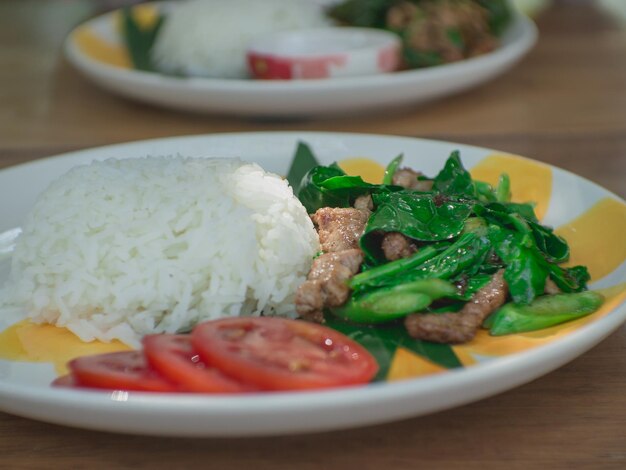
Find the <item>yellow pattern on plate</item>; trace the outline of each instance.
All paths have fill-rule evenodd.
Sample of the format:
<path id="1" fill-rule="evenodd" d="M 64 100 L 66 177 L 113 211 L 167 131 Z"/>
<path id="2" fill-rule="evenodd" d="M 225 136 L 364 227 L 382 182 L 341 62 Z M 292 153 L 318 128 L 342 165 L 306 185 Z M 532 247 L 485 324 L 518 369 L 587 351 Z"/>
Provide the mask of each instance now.
<path id="1" fill-rule="evenodd" d="M 605 296 L 605 301 L 601 308 L 592 314 L 573 321 L 545 329 L 512 335 L 498 336 L 490 336 L 487 330 L 480 330 L 474 340 L 466 344 L 455 346 L 454 350 L 460 354 L 498 357 L 523 351 L 552 342 L 573 332 L 578 329 L 603 317 L 626 300 L 626 284 L 622 284 L 597 291 Z"/>
<path id="2" fill-rule="evenodd" d="M 123 44 L 108 42 L 95 31 L 87 25 L 83 25 L 76 30 L 73 34 L 72 39 L 78 47 L 83 53 L 96 61 L 122 68 L 132 68 L 132 63 L 128 52 L 126 48 Z M 153 26 L 158 17 L 159 13 L 158 9 L 153 5 L 145 4 L 147 5 L 137 5 L 132 8 L 133 15 L 140 28 L 145 28 Z M 112 17 L 115 29 L 121 37 L 122 23 L 122 12 L 118 11 Z"/>
<path id="3" fill-rule="evenodd" d="M 404 348 L 400 347 L 396 351 L 390 368 L 386 378 L 387 381 L 393 381 L 413 378 L 425 375 L 429 375 L 446 371 L 447 369 L 437 365 L 432 362 L 425 359 Z"/>
<path id="4" fill-rule="evenodd" d="M 613 271 L 626 260 L 626 206 L 621 202 L 611 198 L 604 198 L 584 213 L 567 224 L 556 229 L 555 232 L 566 240 L 570 246 L 571 254 L 568 266 L 579 265 L 587 266 L 592 279 L 597 280 L 607 275 Z"/>
<path id="5" fill-rule="evenodd" d="M 55 369 L 60 376 L 68 372 L 66 366 L 68 361 L 80 356 L 128 350 L 132 349 L 116 340 L 110 343 L 103 343 L 98 341 L 84 342 L 67 329 L 49 325 L 35 324 L 26 319 L 10 327 L 0 334 L 0 359 L 28 362 L 42 362 L 54 364 Z"/>
<path id="6" fill-rule="evenodd" d="M 87 26 L 80 26 L 73 34 L 72 39 L 80 50 L 83 53 L 96 61 L 123 68 L 131 68 L 131 61 L 126 48 L 119 44 L 114 44 L 106 41 L 100 37 L 91 29 Z"/>
<path id="7" fill-rule="evenodd" d="M 350 158 L 341 160 L 338 164 L 345 173 L 352 176 L 361 176 L 364 181 L 373 184 L 378 184 L 382 183 L 385 169 L 382 165 L 368 158 Z"/>
<path id="8" fill-rule="evenodd" d="M 471 175 L 475 179 L 489 183 L 494 186 L 498 184 L 500 175 L 505 172 L 509 175 L 511 184 L 512 200 L 519 203 L 536 202 L 535 212 L 540 220 L 545 216 L 550 200 L 552 188 L 552 172 L 549 166 L 517 156 L 504 154 L 494 154 L 485 158 L 470 170 Z"/>
<path id="9" fill-rule="evenodd" d="M 151 28 L 156 22 L 159 16 L 159 10 L 154 4 L 140 4 L 132 7 L 132 15 L 135 21 L 141 29 Z M 122 28 L 122 11 L 120 10 L 114 13 L 113 19 L 116 30 L 121 34 Z"/>

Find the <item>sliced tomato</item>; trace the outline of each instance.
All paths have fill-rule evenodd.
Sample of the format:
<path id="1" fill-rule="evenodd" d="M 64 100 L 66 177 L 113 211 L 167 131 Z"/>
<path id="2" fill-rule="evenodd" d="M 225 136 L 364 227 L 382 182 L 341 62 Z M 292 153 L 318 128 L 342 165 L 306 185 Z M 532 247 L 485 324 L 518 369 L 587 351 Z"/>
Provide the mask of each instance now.
<path id="1" fill-rule="evenodd" d="M 272 317 L 244 318 L 239 317 L 212 321 L 197 325 L 191 335 L 192 344 L 202 359 L 241 381 L 252 383 L 263 389 L 272 390 L 297 390 L 323 388 L 368 383 L 375 375 L 379 367 L 372 355 L 361 346 L 341 333 L 318 324 Z"/>
<path id="2" fill-rule="evenodd" d="M 80 357 L 71 361 L 68 366 L 78 386 L 120 390 L 149 391 L 170 392 L 179 391 L 178 387 L 164 378 L 153 369 L 149 367 L 142 353 L 135 351 L 125 351 L 112 353 Z"/>
<path id="3" fill-rule="evenodd" d="M 177 384 L 186 391 L 215 393 L 238 393 L 252 390 L 256 387 L 247 386 L 236 380 L 229 377 L 217 369 L 206 365 L 192 346 L 190 336 L 185 335 L 161 334 L 145 336 L 143 340 L 144 354 L 149 364 L 164 377 Z"/>

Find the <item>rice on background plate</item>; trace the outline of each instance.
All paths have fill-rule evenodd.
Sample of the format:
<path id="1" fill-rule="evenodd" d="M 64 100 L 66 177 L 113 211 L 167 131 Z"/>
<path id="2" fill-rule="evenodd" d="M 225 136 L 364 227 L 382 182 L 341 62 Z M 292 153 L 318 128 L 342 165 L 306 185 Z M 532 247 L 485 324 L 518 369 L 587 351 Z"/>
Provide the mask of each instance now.
<path id="1" fill-rule="evenodd" d="M 247 78 L 246 49 L 254 39 L 267 33 L 330 26 L 331 22 L 325 15 L 323 8 L 309 0 L 188 0 L 177 4 L 168 13 L 156 39 L 151 58 L 162 72 L 194 76 L 221 78 Z"/>
<path id="2" fill-rule="evenodd" d="M 12 257 L 10 278 L 0 293 L 4 308 L 20 307 L 35 321 L 67 327 L 84 341 L 117 339 L 136 347 L 142 336 L 151 333 L 184 331 L 201 321 L 228 316 L 268 314 L 294 316 L 293 297 L 297 286 L 304 280 L 319 246 L 317 234 L 307 213 L 286 181 L 256 165 L 229 158 L 225 159 L 170 157 L 148 157 L 96 162 L 74 168 L 51 184 L 39 197 L 25 223 Z"/>

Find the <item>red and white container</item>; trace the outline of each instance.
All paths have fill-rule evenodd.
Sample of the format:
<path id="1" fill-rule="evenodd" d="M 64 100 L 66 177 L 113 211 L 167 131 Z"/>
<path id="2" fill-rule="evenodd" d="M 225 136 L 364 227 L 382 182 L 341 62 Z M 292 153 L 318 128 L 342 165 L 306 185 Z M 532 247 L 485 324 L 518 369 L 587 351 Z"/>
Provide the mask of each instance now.
<path id="1" fill-rule="evenodd" d="M 253 78 L 264 79 L 321 79 L 385 73 L 396 70 L 400 62 L 400 40 L 394 33 L 368 28 L 334 27 L 276 33 L 258 38 L 247 50 L 247 61 L 250 74 Z"/>

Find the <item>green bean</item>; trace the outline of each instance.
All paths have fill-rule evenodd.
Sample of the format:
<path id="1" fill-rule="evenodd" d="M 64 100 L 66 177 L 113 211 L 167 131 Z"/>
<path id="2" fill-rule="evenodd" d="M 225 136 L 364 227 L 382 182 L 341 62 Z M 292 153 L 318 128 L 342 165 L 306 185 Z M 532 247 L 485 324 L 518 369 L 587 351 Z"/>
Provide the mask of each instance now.
<path id="1" fill-rule="evenodd" d="M 330 310 L 333 314 L 346 320 L 361 323 L 380 323 L 394 320 L 415 312 L 421 311 L 430 305 L 432 301 L 444 297 L 450 297 L 456 294 L 456 287 L 451 283 L 437 279 L 430 279 L 417 281 L 388 288 L 378 289 L 369 293 L 351 298 L 344 306 Z"/>
<path id="2" fill-rule="evenodd" d="M 587 291 L 578 293 L 550 295 L 539 297 L 527 305 L 522 304 L 508 303 L 495 312 L 486 319 L 483 326 L 489 329 L 491 335 L 497 336 L 528 331 L 532 331 L 550 327 L 582 317 L 594 312 L 601 306 L 604 300 L 603 296 L 597 292 Z"/>
<path id="3" fill-rule="evenodd" d="M 420 265 L 437 254 L 438 250 L 432 246 L 428 246 L 409 257 L 390 262 L 375 268 L 370 269 L 354 276 L 347 284 L 353 289 L 357 289 L 362 286 L 366 286 L 372 283 L 377 279 L 390 277 Z"/>

